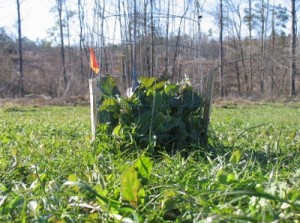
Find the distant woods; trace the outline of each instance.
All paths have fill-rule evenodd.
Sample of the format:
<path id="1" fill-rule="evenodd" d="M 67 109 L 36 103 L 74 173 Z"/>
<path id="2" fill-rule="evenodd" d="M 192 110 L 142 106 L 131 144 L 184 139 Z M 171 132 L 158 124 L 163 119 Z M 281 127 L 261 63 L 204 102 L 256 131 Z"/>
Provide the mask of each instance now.
<path id="1" fill-rule="evenodd" d="M 89 60 L 88 47 L 94 48 L 99 62 L 101 74 L 110 74 L 118 78 L 124 89 L 134 84 L 139 76 L 159 76 L 175 82 L 187 77 L 201 92 L 210 69 L 215 69 L 215 96 L 228 97 L 243 97 L 260 98 L 299 95 L 299 35 L 297 31 L 297 15 L 300 4 L 294 0 L 290 0 L 290 4 L 282 5 L 277 1 L 259 0 L 220 0 L 216 1 L 200 0 L 112 0 L 108 2 L 104 0 L 91 1 L 81 0 L 54 0 L 52 6 L 49 10 L 57 20 L 53 27 L 48 29 L 49 38 L 34 41 L 22 36 L 22 5 L 16 0 L 17 29 L 16 36 L 10 36 L 5 29 L 0 27 L 0 97 L 21 97 L 31 95 L 41 95 L 53 97 L 83 96 L 88 94 L 87 81 L 92 74 L 89 68 Z M 207 18 L 212 22 L 208 31 Z"/>

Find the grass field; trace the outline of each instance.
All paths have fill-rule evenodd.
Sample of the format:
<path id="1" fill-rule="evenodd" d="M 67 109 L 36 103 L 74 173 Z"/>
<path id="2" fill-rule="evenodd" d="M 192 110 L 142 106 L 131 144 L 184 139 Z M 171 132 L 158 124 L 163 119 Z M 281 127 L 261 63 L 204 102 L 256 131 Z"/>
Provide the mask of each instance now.
<path id="1" fill-rule="evenodd" d="M 118 143 L 107 138 L 100 142 L 90 143 L 90 131 L 89 108 L 82 106 L 48 106 L 38 107 L 30 106 L 22 107 L 14 105 L 4 106 L 0 110 L 0 222 L 214 222 L 300 222 L 300 106 L 295 104 L 287 105 L 266 104 L 262 105 L 253 105 L 213 107 L 211 120 L 209 144 L 207 148 L 198 148 L 188 156 L 162 154 L 155 158 L 149 157 L 143 150 L 132 153 L 126 153 L 118 151 Z"/>

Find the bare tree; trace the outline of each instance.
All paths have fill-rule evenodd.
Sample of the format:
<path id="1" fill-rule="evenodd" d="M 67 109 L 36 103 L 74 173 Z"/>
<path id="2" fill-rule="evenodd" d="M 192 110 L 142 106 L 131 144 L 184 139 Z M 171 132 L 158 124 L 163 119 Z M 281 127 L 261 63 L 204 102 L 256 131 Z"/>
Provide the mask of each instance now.
<path id="1" fill-rule="evenodd" d="M 238 92 L 240 96 L 242 93 L 242 83 L 241 72 L 242 70 L 244 74 L 245 88 L 246 95 L 247 94 L 249 93 L 248 72 L 245 60 L 245 54 L 244 43 L 242 35 L 242 29 L 243 21 L 241 12 L 240 8 L 241 6 L 240 2 L 236 3 L 231 0 L 227 2 L 232 14 L 232 19 L 228 18 L 230 23 L 232 26 L 232 30 L 231 34 L 233 35 L 232 40 L 235 52 L 235 65 L 236 75 L 238 87 Z M 240 61 L 242 65 L 242 69 L 240 69 L 239 65 Z"/>
<path id="2" fill-rule="evenodd" d="M 267 0 L 267 2 L 264 1 L 266 0 L 261 0 L 261 2 L 256 10 L 257 10 L 257 16 L 260 26 L 260 38 L 261 43 L 260 48 L 261 53 L 260 68 L 260 73 L 259 77 L 260 89 L 261 94 L 263 94 L 265 90 L 265 76 L 266 74 L 265 67 L 266 45 L 266 37 L 268 20 L 269 10 L 269 0 Z"/>
<path id="3" fill-rule="evenodd" d="M 289 19 L 289 17 L 287 13 L 287 9 L 279 4 L 278 6 L 274 5 L 274 0 L 273 0 L 273 4 L 271 8 L 272 17 L 271 24 L 271 55 L 272 61 L 270 77 L 270 86 L 271 92 L 274 92 L 274 90 L 278 89 L 277 83 L 276 83 L 275 79 L 276 69 L 276 65 L 278 62 L 276 56 L 277 53 L 278 55 L 278 47 L 275 47 L 279 45 L 280 45 L 277 39 L 280 36 L 285 36 L 285 32 L 284 29 L 286 28 L 286 24 Z"/>
<path id="4" fill-rule="evenodd" d="M 18 22 L 18 37 L 19 55 L 19 90 L 19 95 L 20 97 L 24 97 L 24 82 L 23 65 L 23 60 L 22 43 L 22 35 L 21 20 L 21 16 L 20 1 L 18 0 L 16 1 L 17 5 Z"/>
<path id="5" fill-rule="evenodd" d="M 297 27 L 296 20 L 296 13 L 295 0 L 291 0 L 291 40 L 291 55 L 290 74 L 291 78 L 290 89 L 290 95 L 295 95 L 296 93 L 295 81 L 296 79 L 296 25 Z"/>
<path id="6" fill-rule="evenodd" d="M 84 4 L 82 4 L 82 0 L 78 0 L 78 15 L 79 27 L 80 31 L 79 32 L 79 48 L 80 52 L 79 53 L 80 63 L 80 67 L 81 79 L 82 83 L 84 82 L 86 75 L 84 75 L 84 71 L 83 54 L 84 41 L 83 28 L 84 14 L 83 10 Z"/>
<path id="7" fill-rule="evenodd" d="M 249 56 L 250 60 L 249 58 L 250 67 L 249 69 L 250 77 L 250 92 L 248 93 L 251 93 L 253 89 L 253 68 L 252 51 L 252 39 L 253 25 L 253 21 L 252 4 L 252 0 L 248 0 L 248 8 L 247 8 L 244 10 L 245 14 L 244 20 L 246 24 L 248 27 L 248 42 Z"/>
<path id="8" fill-rule="evenodd" d="M 74 10 L 69 10 L 67 4 L 65 0 L 64 3 L 65 13 L 65 17 L 64 26 L 66 27 L 67 37 L 67 44 L 68 54 L 67 52 L 68 59 L 67 64 L 68 72 L 70 73 L 71 68 L 70 63 L 71 65 L 71 42 L 70 37 L 71 39 L 70 26 L 70 22 L 72 18 L 76 13 Z M 67 83 L 68 86 L 71 83 Z"/>
<path id="9" fill-rule="evenodd" d="M 64 37 L 63 24 L 63 20 L 62 16 L 63 8 L 63 0 L 56 0 L 56 7 L 58 14 L 59 24 L 60 42 L 62 66 L 63 89 L 64 91 L 67 87 L 67 74 L 66 70 L 65 53 Z M 58 95 L 62 95 L 60 93 L 60 87 L 58 91 L 59 92 Z"/>
<path id="10" fill-rule="evenodd" d="M 269 13 L 270 7 L 269 0 L 260 0 L 256 3 L 254 8 L 252 8 L 252 0 L 249 0 L 248 5 L 249 3 L 249 8 L 245 10 L 246 15 L 244 19 L 247 23 L 249 31 L 249 46 L 250 58 L 252 58 L 252 32 L 255 28 L 259 37 L 260 45 L 259 53 L 260 55 L 260 64 L 258 77 L 259 81 L 259 85 L 260 93 L 263 94 L 265 90 L 266 65 L 267 61 L 266 59 L 267 47 L 267 34 L 269 18 Z M 250 85 L 251 91 L 253 88 L 253 64 L 251 59 L 250 61 L 250 77 L 251 81 Z"/>
<path id="11" fill-rule="evenodd" d="M 168 59 L 169 49 L 169 25 L 170 25 L 168 21 L 169 21 L 170 13 L 170 0 L 168 0 L 167 5 L 167 17 L 166 28 L 166 32 L 165 37 L 166 35 L 165 42 L 165 62 L 164 73 L 167 74 L 168 70 L 169 63 Z"/>
<path id="12" fill-rule="evenodd" d="M 220 12 L 219 19 L 219 40 L 220 44 L 219 51 L 219 61 L 220 65 L 219 69 L 220 79 L 220 93 L 221 97 L 224 97 L 225 95 L 225 85 L 224 74 L 223 63 L 224 59 L 223 48 L 223 0 L 220 0 L 219 5 L 220 9 L 219 7 Z"/>

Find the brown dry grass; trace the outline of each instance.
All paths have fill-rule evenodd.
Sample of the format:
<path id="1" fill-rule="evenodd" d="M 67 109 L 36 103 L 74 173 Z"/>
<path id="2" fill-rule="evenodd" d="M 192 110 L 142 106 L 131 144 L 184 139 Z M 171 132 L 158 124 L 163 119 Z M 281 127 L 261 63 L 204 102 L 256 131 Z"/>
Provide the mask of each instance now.
<path id="1" fill-rule="evenodd" d="M 54 98 L 42 96 L 37 96 L 33 97 L 15 98 L 12 98 L 0 99 L 0 107 L 19 106 L 66 106 L 89 105 L 89 98 L 85 97 L 81 97 L 77 96 L 78 97 L 58 98 Z"/>

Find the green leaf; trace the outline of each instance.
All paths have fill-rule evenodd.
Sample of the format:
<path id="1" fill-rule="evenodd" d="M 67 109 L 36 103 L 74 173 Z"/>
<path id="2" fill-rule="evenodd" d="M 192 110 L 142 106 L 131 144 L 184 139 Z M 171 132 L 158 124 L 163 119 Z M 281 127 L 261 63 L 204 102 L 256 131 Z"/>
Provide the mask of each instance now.
<path id="1" fill-rule="evenodd" d="M 164 92 L 169 95 L 171 95 L 177 93 L 178 93 L 178 91 L 180 87 L 179 85 L 173 84 L 167 84 L 166 86 L 165 84 Z"/>
<path id="2" fill-rule="evenodd" d="M 298 190 L 292 190 L 290 191 L 291 201 L 294 202 L 298 200 L 300 200 L 300 191 Z"/>
<path id="3" fill-rule="evenodd" d="M 112 98 L 108 98 L 104 100 L 100 106 L 99 110 L 102 111 L 115 112 L 119 112 L 120 107 L 116 99 Z"/>
<path id="4" fill-rule="evenodd" d="M 151 109 L 154 109 L 154 111 L 159 110 L 159 111 L 161 110 L 165 112 L 166 112 L 166 109 L 165 108 L 167 104 L 166 103 L 164 99 L 162 94 L 160 93 L 156 93 L 154 96 L 153 103 L 154 107 Z"/>
<path id="5" fill-rule="evenodd" d="M 136 171 L 134 167 L 129 167 L 121 176 L 121 190 L 120 188 L 122 199 L 128 201 L 133 207 L 137 207 L 138 203 L 138 192 L 141 185 L 140 179 L 138 179 L 138 172 Z"/>
<path id="6" fill-rule="evenodd" d="M 217 178 L 220 183 L 225 184 L 227 183 L 227 178 L 228 176 L 224 170 L 220 169 L 220 171 L 219 169 L 216 175 Z"/>
<path id="7" fill-rule="evenodd" d="M 74 174 L 72 174 L 68 176 L 68 181 L 71 182 L 78 182 L 79 180 L 79 178 Z M 72 187 L 73 190 L 77 192 L 79 192 L 80 189 L 79 186 L 76 185 Z"/>
<path id="8" fill-rule="evenodd" d="M 235 182 L 236 178 L 235 180 L 235 175 L 231 173 L 230 172 L 227 176 L 227 182 L 231 183 L 234 182 Z"/>
<path id="9" fill-rule="evenodd" d="M 242 156 L 242 152 L 239 150 L 237 150 L 233 152 L 230 158 L 230 162 L 233 164 L 238 164 L 240 161 Z"/>
<path id="10" fill-rule="evenodd" d="M 74 174 L 72 174 L 68 176 L 68 181 L 75 182 L 77 182 L 79 180 L 77 176 Z"/>
<path id="11" fill-rule="evenodd" d="M 149 132 L 150 125 L 150 121 L 152 117 L 152 112 L 149 110 L 146 111 L 142 113 L 134 119 L 135 124 L 138 126 L 139 126 L 139 133 L 142 135 L 148 134 Z"/>
<path id="12" fill-rule="evenodd" d="M 196 93 L 194 92 L 192 87 L 191 86 L 187 86 L 183 89 L 182 94 L 183 106 L 188 108 L 191 109 L 196 108 L 201 106 L 202 100 L 200 96 Z"/>
<path id="13" fill-rule="evenodd" d="M 99 219 L 98 213 L 91 213 L 93 214 L 89 214 L 87 217 L 88 222 L 96 222 L 97 220 L 98 219 Z"/>
<path id="14" fill-rule="evenodd" d="M 103 197 L 107 197 L 108 192 L 107 190 L 102 188 L 99 184 L 98 184 L 93 187 L 93 188 L 96 193 L 100 196 Z M 106 201 L 107 200 L 99 199 L 98 198 L 98 202 L 102 205 L 106 205 L 107 204 Z"/>
<path id="15" fill-rule="evenodd" d="M 120 93 L 117 87 L 116 80 L 116 79 L 110 76 L 106 76 L 108 77 L 102 77 L 100 80 L 100 86 L 99 86 L 102 93 L 103 94 L 111 97 L 116 95 L 120 95 Z"/>
<path id="16" fill-rule="evenodd" d="M 113 118 L 113 114 L 112 112 L 108 112 L 104 110 L 105 111 L 99 111 L 98 115 L 99 123 L 111 124 L 111 123 L 115 121 L 114 116 Z"/>
<path id="17" fill-rule="evenodd" d="M 91 195 L 95 196 L 99 202 L 99 203 L 104 204 L 108 207 L 112 208 L 113 211 L 117 211 L 119 208 L 119 202 L 109 198 L 107 196 L 103 196 L 100 194 L 95 190 L 89 186 L 89 185 L 82 181 L 72 182 L 74 181 L 67 181 L 62 185 L 66 186 L 70 186 L 72 187 L 76 186 L 83 192 L 88 193 Z"/>
<path id="18" fill-rule="evenodd" d="M 134 167 L 138 169 L 139 174 L 144 178 L 148 179 L 152 170 L 153 162 L 150 158 L 143 155 L 142 156 L 138 158 L 134 165 Z"/>
<path id="19" fill-rule="evenodd" d="M 170 116 L 165 115 L 161 112 L 156 112 L 153 118 L 152 130 L 153 130 L 155 134 L 158 134 L 163 135 L 167 134 L 167 129 L 166 127 L 169 122 L 172 121 Z"/>
<path id="20" fill-rule="evenodd" d="M 180 117 L 171 117 L 166 126 L 167 130 L 168 131 L 172 129 L 173 128 L 180 126 L 182 122 Z"/>
<path id="21" fill-rule="evenodd" d="M 151 78 L 145 77 L 141 77 L 140 79 L 141 85 L 147 87 L 145 88 L 150 88 L 154 83 L 157 79 L 158 78 L 152 77 Z"/>
<path id="22" fill-rule="evenodd" d="M 120 136 L 121 134 L 121 125 L 119 124 L 114 128 L 113 133 L 115 136 Z"/>
<path id="23" fill-rule="evenodd" d="M 18 195 L 16 196 L 12 199 L 8 205 L 8 207 L 12 209 L 16 209 L 17 207 L 23 205 L 24 201 L 24 198 Z"/>
<path id="24" fill-rule="evenodd" d="M 166 82 L 167 81 L 161 81 L 156 83 L 155 82 L 154 88 L 155 90 L 159 90 L 163 88 L 165 86 Z"/>

